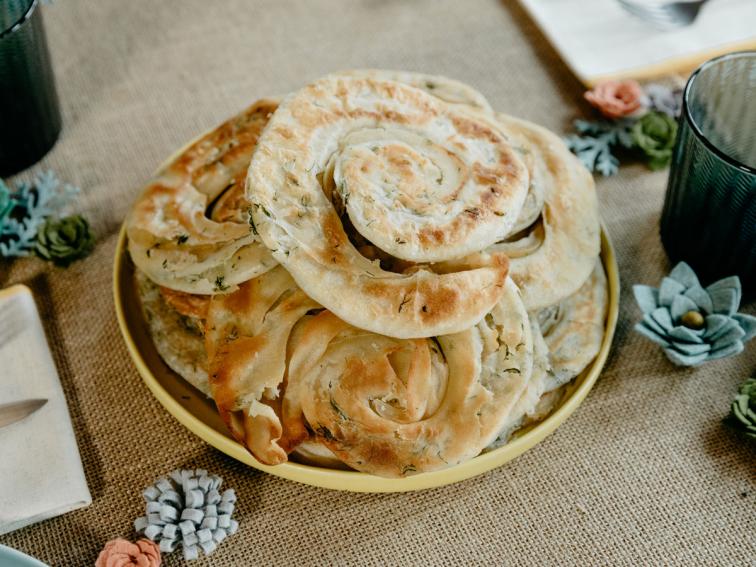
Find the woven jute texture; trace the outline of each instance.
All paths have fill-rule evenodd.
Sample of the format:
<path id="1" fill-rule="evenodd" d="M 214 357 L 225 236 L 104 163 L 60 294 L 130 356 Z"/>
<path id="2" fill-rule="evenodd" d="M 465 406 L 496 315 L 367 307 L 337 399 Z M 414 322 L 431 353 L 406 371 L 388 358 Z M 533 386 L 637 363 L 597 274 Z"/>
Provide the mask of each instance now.
<path id="1" fill-rule="evenodd" d="M 62 271 L 30 258 L 0 265 L 0 286 L 22 282 L 34 289 L 65 390 L 94 503 L 88 508 L 0 537 L 0 541 L 56 566 L 92 565 L 104 542 L 116 536 L 134 537 L 132 522 L 143 511 L 142 488 L 176 467 L 202 467 L 221 475 L 238 492 L 240 531 L 197 565 L 718 565 L 756 565 L 756 445 L 741 440 L 721 424 L 738 383 L 756 367 L 756 348 L 750 347 L 739 357 L 684 371 L 670 365 L 659 349 L 631 331 L 640 315 L 631 297 L 632 283 L 656 284 L 670 267 L 658 239 L 658 219 L 667 177 L 638 165 L 625 166 L 616 177 L 597 180 L 603 217 L 617 249 L 622 281 L 622 307 L 613 352 L 598 384 L 578 411 L 550 438 L 510 464 L 457 485 L 416 493 L 389 495 L 350 494 L 311 488 L 259 473 L 226 457 L 188 432 L 153 399 L 131 363 L 117 327 L 111 293 L 111 268 L 117 231 L 137 191 L 157 165 L 176 148 L 259 97 L 287 92 L 322 74 L 344 68 L 383 67 L 445 74 L 477 86 L 497 108 L 565 134 L 572 119 L 589 113 L 579 85 L 516 2 L 435 0 L 231 1 L 65 0 L 43 7 L 65 121 L 61 141 L 37 168 L 53 168 L 64 179 L 82 187 L 81 211 L 91 219 L 99 240 L 93 256 Z M 164 559 L 167 566 L 184 564 L 178 552 Z"/>

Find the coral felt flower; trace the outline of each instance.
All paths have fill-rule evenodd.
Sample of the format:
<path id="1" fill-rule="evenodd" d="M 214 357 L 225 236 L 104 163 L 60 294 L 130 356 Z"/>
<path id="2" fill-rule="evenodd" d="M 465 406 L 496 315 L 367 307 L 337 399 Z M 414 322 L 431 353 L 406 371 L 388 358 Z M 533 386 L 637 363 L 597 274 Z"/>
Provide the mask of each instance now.
<path id="1" fill-rule="evenodd" d="M 100 553 L 94 567 L 160 567 L 161 563 L 161 554 L 157 544 L 147 539 L 141 539 L 134 543 L 124 539 L 120 538 L 108 542 Z"/>
<path id="2" fill-rule="evenodd" d="M 608 81 L 599 84 L 591 90 L 585 93 L 584 97 L 606 117 L 615 119 L 630 115 L 642 108 L 644 97 L 643 91 L 638 82 L 631 80 L 624 81 Z"/>

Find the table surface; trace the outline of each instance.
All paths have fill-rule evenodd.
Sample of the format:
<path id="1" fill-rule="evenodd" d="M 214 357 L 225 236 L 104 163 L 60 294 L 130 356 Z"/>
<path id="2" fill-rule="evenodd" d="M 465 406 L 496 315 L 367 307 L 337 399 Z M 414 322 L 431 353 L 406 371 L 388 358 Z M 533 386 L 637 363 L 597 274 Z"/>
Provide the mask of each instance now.
<path id="1" fill-rule="evenodd" d="M 111 264 L 119 227 L 139 188 L 157 165 L 178 146 L 262 96 L 288 92 L 325 73 L 344 68 L 383 67 L 445 74 L 480 88 L 496 108 L 566 133 L 573 118 L 589 114 L 580 86 L 515 1 L 367 0 L 177 2 L 65 0 L 43 8 L 66 123 L 58 146 L 34 169 L 53 168 L 63 179 L 84 188 L 79 205 L 98 235 L 98 247 L 89 258 L 63 271 L 31 258 L 0 264 L 0 287 L 23 282 L 35 292 L 68 402 L 94 503 L 88 508 L 0 537 L 0 541 L 55 565 L 92 565 L 101 547 L 110 537 L 134 537 L 132 521 L 143 512 L 142 488 L 176 467 L 202 467 L 221 475 L 239 495 L 240 532 L 196 565 L 290 564 L 411 565 L 420 564 L 753 565 L 756 557 L 756 444 L 742 441 L 721 424 L 737 386 L 756 367 L 756 350 L 694 370 L 673 368 L 658 348 L 631 330 L 640 315 L 632 299 L 632 283 L 656 284 L 670 268 L 658 239 L 658 219 L 667 176 L 638 164 L 623 167 L 619 175 L 597 182 L 603 217 L 615 243 L 621 273 L 623 302 L 613 352 L 600 381 L 581 408 L 549 439 L 507 466 L 454 486 L 408 494 L 378 495 L 338 493 L 304 486 L 259 473 L 228 458 L 189 433 L 152 398 L 129 359 L 117 327 L 111 294 Z M 165 566 L 184 564 L 178 553 L 165 557 Z"/>

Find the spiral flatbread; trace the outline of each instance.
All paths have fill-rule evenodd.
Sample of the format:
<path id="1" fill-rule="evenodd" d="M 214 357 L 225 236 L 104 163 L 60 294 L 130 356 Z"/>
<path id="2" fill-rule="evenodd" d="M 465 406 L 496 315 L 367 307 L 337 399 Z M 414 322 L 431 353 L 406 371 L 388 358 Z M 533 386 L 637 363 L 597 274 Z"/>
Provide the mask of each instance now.
<path id="1" fill-rule="evenodd" d="M 433 262 L 462 255 L 494 243 L 514 226 L 527 193 L 528 176 L 526 167 L 493 121 L 460 111 L 421 90 L 395 82 L 336 75 L 315 82 L 282 102 L 260 140 L 249 169 L 246 197 L 253 203 L 252 216 L 261 238 L 307 294 L 346 321 L 358 327 L 401 338 L 424 337 L 461 331 L 476 323 L 500 299 L 507 270 L 504 255 L 489 254 L 483 267 L 473 262 L 456 272 L 436 273 L 424 263 L 411 273 L 392 274 L 359 254 L 346 235 L 338 213 L 319 178 L 331 165 L 338 193 L 352 225 L 365 239 L 392 256 L 413 262 Z"/>
<path id="2" fill-rule="evenodd" d="M 247 168 L 259 135 L 277 106 L 275 101 L 261 100 L 195 142 L 162 170 L 143 190 L 127 220 L 128 245 L 132 260 L 152 281 L 171 289 L 197 294 L 211 294 L 232 291 L 236 285 L 270 269 L 277 264 L 266 247 L 261 244 L 249 226 L 248 205 L 243 190 Z"/>

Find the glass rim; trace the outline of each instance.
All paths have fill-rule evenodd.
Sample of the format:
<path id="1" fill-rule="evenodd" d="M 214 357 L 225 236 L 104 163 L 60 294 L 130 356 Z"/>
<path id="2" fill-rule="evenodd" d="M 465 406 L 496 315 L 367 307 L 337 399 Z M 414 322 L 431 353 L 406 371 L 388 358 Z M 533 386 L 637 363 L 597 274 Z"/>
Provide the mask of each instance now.
<path id="1" fill-rule="evenodd" d="M 0 30 L 0 39 L 4 38 L 5 36 L 13 33 L 29 19 L 30 19 L 38 3 L 38 0 L 32 0 L 29 6 L 23 15 L 22 15 L 13 23 L 5 29 Z"/>
<path id="2" fill-rule="evenodd" d="M 683 115 L 695 134 L 707 148 L 723 161 L 752 175 L 756 175 L 756 168 L 748 165 L 735 158 L 724 151 L 715 144 L 703 133 L 698 124 L 691 114 L 688 102 L 689 96 L 696 78 L 700 73 L 709 67 L 730 59 L 738 59 L 743 57 L 756 59 L 756 50 L 746 50 L 733 52 L 718 56 L 707 61 L 697 68 L 688 79 L 683 94 L 682 107 Z"/>

